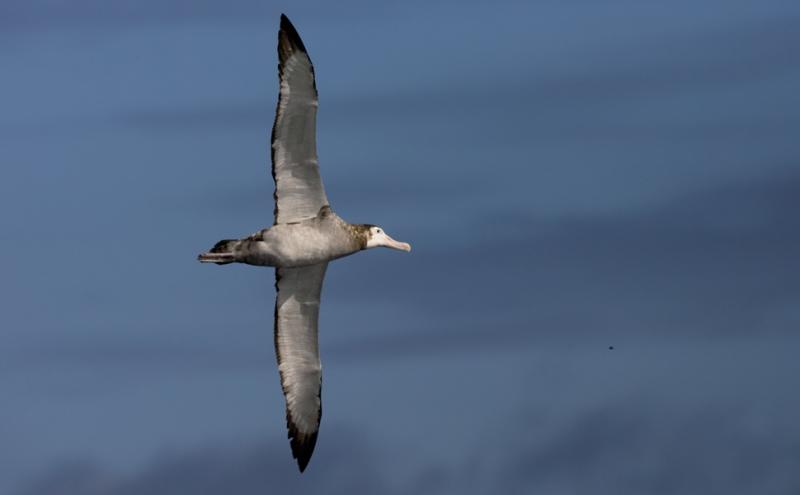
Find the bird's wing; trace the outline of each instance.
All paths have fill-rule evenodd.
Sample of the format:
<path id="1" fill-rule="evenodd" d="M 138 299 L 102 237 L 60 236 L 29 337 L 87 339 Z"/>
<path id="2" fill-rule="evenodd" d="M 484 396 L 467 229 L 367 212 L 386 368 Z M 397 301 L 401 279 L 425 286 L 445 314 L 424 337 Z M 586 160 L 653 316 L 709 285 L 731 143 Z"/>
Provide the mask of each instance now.
<path id="1" fill-rule="evenodd" d="M 288 434 L 293 454 L 302 473 L 308 463 L 315 447 L 321 416 L 321 366 L 318 347 L 318 321 L 321 291 L 327 264 L 325 262 L 303 267 L 276 269 L 275 345 L 282 387 L 286 401 Z"/>
<path id="2" fill-rule="evenodd" d="M 285 15 L 281 15 L 278 47 L 280 91 L 272 133 L 272 173 L 276 184 L 275 195 L 275 224 L 295 222 L 316 216 L 322 206 L 329 205 L 319 171 L 316 148 L 316 117 L 318 102 L 313 66 L 302 41 L 294 27 Z"/>

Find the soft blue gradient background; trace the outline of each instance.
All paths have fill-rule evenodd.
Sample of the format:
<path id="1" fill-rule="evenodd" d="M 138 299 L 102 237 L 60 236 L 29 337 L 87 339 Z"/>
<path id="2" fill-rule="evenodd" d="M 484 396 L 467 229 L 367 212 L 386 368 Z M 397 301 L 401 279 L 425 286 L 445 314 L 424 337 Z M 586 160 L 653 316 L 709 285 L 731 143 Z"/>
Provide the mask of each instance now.
<path id="1" fill-rule="evenodd" d="M 0 5 L 0 301 L 0 493 L 14 495 L 348 493 L 800 494 L 800 358 L 800 2 L 792 1 L 683 0 L 673 1 L 406 2 L 390 6 L 361 1 L 307 3 L 5 0 Z M 272 223 L 272 191 L 267 152 L 277 90 L 276 32 L 280 12 L 286 12 L 300 31 L 316 65 L 320 93 L 319 154 L 329 197 L 338 213 L 353 222 L 381 223 L 394 237 L 414 244 L 412 255 L 379 249 L 333 263 L 325 286 L 321 323 L 325 412 L 317 452 L 302 477 L 290 457 L 272 341 L 273 270 L 199 265 L 194 257 L 219 239 L 243 235 Z"/>

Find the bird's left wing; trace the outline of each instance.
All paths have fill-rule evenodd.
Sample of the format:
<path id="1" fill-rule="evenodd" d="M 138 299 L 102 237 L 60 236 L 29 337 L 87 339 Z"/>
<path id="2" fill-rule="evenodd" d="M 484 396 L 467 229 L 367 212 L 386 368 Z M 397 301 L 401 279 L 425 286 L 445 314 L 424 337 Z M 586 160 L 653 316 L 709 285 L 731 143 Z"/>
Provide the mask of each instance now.
<path id="1" fill-rule="evenodd" d="M 321 416 L 321 365 L 318 346 L 318 321 L 321 291 L 327 264 L 323 263 L 295 268 L 276 268 L 275 345 L 282 388 L 285 396 L 288 432 L 293 456 L 297 460 L 301 473 L 308 463 L 315 447 Z"/>
<path id="2" fill-rule="evenodd" d="M 316 216 L 321 207 L 329 204 L 320 175 L 316 147 L 316 119 L 318 100 L 313 66 L 300 36 L 286 16 L 281 15 L 278 47 L 280 91 L 272 133 L 272 174 L 275 181 L 275 224 L 295 222 Z"/>

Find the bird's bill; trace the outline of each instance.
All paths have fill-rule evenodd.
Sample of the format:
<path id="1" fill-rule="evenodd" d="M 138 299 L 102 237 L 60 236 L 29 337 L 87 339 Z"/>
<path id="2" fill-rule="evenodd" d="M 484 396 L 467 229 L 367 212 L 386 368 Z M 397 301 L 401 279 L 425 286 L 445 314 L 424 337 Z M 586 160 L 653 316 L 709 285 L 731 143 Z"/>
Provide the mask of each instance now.
<path id="1" fill-rule="evenodd" d="M 397 241 L 386 235 L 385 246 L 394 249 L 409 252 L 411 251 L 411 245 L 407 243 Z"/>

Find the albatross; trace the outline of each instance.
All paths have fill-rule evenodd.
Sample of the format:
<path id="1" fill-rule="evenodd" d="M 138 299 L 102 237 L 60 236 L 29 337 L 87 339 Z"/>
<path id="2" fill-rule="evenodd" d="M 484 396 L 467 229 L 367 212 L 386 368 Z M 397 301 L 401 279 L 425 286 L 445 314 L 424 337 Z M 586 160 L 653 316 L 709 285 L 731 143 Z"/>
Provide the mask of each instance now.
<path id="1" fill-rule="evenodd" d="M 369 224 L 351 224 L 339 217 L 331 208 L 320 176 L 316 147 L 316 118 L 318 99 L 313 66 L 306 49 L 297 31 L 285 15 L 281 15 L 278 39 L 279 76 L 280 88 L 271 141 L 272 174 L 275 184 L 274 198 L 275 202 L 273 225 L 241 239 L 228 239 L 217 242 L 212 249 L 197 256 L 200 262 L 222 265 L 237 263 L 276 268 L 276 297 L 274 323 L 274 339 L 281 385 L 285 397 L 287 425 L 292 454 L 302 473 L 307 466 L 316 444 L 321 417 L 321 365 L 318 346 L 318 321 L 321 291 L 327 266 L 330 261 L 370 248 L 383 247 L 409 252 L 411 245 L 392 239 L 380 226 Z"/>

